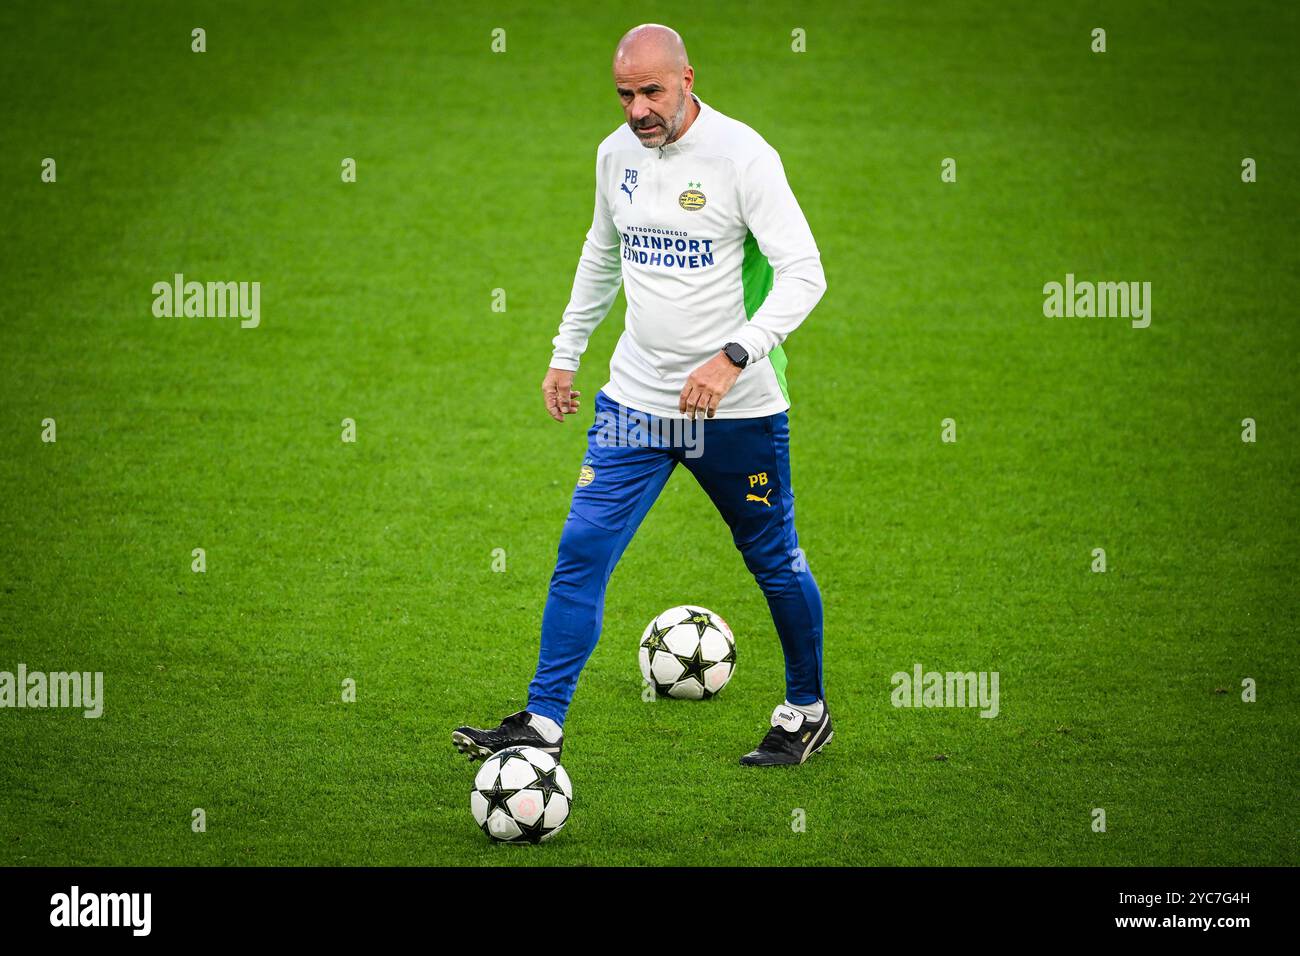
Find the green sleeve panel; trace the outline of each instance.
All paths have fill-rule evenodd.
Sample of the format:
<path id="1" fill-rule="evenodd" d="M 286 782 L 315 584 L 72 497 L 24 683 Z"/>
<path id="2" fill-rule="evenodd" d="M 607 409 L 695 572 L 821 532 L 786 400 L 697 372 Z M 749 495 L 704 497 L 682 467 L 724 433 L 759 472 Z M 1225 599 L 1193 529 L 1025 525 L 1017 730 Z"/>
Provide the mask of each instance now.
<path id="1" fill-rule="evenodd" d="M 774 281 L 774 272 L 766 257 L 762 253 L 752 232 L 747 232 L 742 265 L 742 282 L 744 303 L 747 320 L 753 317 L 773 287 Z M 790 401 L 785 374 L 787 359 L 781 346 L 777 346 L 767 356 L 776 375 L 780 389 L 787 403 Z"/>

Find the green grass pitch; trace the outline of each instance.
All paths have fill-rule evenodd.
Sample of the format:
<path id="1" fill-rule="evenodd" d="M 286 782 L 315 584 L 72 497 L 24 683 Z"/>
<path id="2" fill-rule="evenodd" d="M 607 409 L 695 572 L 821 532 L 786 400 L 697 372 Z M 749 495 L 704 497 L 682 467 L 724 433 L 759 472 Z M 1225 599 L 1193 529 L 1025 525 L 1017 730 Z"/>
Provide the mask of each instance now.
<path id="1" fill-rule="evenodd" d="M 584 412 L 561 427 L 545 416 L 538 389 L 590 215 L 595 146 L 623 120 L 608 69 L 615 41 L 639 20 L 616 4 L 20 3 L 0 8 L 3 377 L 0 381 L 0 669 L 104 671 L 105 712 L 97 721 L 68 710 L 0 710 L 0 864 L 856 864 L 1289 864 L 1297 859 L 1297 422 L 1300 19 L 1288 3 L 661 3 L 641 17 L 677 27 L 687 42 L 701 99 L 756 128 L 780 153 L 822 252 L 829 292 L 787 346 L 799 534 L 826 601 L 826 682 L 838 732 L 829 748 L 797 771 L 738 768 L 783 694 L 780 650 L 762 597 L 703 492 L 679 469 L 612 577 L 602 639 L 579 684 L 563 755 L 577 794 L 568 827 L 542 848 L 489 845 L 467 809 L 473 769 L 449 746 L 449 729 L 522 708 L 557 541 L 624 306 L 621 293 L 578 374 Z M 690 601 L 726 616 L 738 637 L 738 675 L 710 703 L 642 702 L 635 641 L 653 613 Z M 151 286 L 179 272 L 198 280 L 261 281 L 261 323 L 153 316 Z M 890 674 L 925 669 L 1000 672 L 1000 714 L 892 707 Z M 1152 282 L 1152 321 L 1044 317 L 1042 285 L 1065 278 Z M 192 28 L 207 30 L 207 52 L 190 52 Z M 357 182 L 341 182 L 342 158 L 356 158 Z M 1091 52 L 1093 28 L 1107 29 L 1107 52 Z M 191 572 L 192 549 L 206 549 L 207 573 Z M 957 160 L 957 182 L 940 181 L 943 158 Z M 940 442 L 943 419 L 957 421 L 957 443 Z M 506 29 L 507 52 L 491 52 L 492 29 Z M 339 440 L 344 417 L 356 420 L 357 442 Z"/>

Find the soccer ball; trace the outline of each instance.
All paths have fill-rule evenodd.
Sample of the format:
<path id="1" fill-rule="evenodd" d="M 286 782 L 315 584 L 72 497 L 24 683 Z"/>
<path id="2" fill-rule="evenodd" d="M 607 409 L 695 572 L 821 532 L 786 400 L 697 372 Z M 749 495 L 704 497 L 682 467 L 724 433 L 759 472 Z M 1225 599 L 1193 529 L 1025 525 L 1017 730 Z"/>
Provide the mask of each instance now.
<path id="1" fill-rule="evenodd" d="M 564 768 L 550 755 L 534 747 L 522 746 L 503 749 L 489 757 L 476 775 L 470 797 L 470 805 L 474 818 L 484 833 L 496 841 L 512 843 L 538 843 L 552 837 L 567 821 L 573 795 L 571 782 Z"/>
<path id="2" fill-rule="evenodd" d="M 717 694 L 728 682 L 735 670 L 736 656 L 734 637 L 726 622 L 714 612 L 698 606 L 678 606 L 665 611 L 652 620 L 643 633 L 638 654 L 642 678 L 653 685 L 657 695 L 685 699 L 708 699 Z"/>

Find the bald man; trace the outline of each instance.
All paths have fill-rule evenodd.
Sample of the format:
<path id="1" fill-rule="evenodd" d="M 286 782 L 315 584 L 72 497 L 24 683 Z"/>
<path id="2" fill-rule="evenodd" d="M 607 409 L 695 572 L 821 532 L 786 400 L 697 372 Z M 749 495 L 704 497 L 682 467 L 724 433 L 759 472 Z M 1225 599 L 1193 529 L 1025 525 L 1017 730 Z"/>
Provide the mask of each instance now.
<path id="1" fill-rule="evenodd" d="M 613 78 L 627 120 L 597 148 L 595 212 L 541 390 L 548 413 L 559 423 L 580 409 L 573 378 L 592 332 L 607 314 L 622 283 L 628 300 L 624 330 L 610 361 L 610 379 L 595 397 L 595 413 L 543 614 L 539 661 L 525 710 L 505 718 L 496 729 L 458 728 L 452 743 L 474 760 L 508 747 L 528 744 L 560 756 L 563 724 L 582 669 L 599 638 L 606 586 L 613 568 L 677 464 L 686 466 L 717 507 L 768 602 L 785 657 L 786 700 L 774 710 L 766 736 L 739 761 L 747 766 L 800 765 L 833 737 L 822 682 L 822 601 L 795 534 L 783 341 L 812 311 L 826 289 L 819 251 L 774 149 L 749 127 L 711 108 L 693 92 L 694 74 L 679 34 L 666 27 L 648 23 L 625 34 L 614 53 Z M 723 679 L 707 669 L 684 683 L 705 697 Z"/>

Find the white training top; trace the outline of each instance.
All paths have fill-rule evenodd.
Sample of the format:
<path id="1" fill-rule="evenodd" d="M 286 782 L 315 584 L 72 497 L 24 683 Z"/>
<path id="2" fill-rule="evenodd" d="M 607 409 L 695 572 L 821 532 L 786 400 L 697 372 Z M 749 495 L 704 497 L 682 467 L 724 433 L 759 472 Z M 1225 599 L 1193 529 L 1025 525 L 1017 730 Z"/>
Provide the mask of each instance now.
<path id="1" fill-rule="evenodd" d="M 818 249 L 807 222 L 789 186 L 778 152 L 750 127 L 711 108 L 691 92 L 701 111 L 682 137 L 666 146 L 646 148 L 625 123 L 602 142 L 597 150 L 595 208 L 550 362 L 553 368 L 576 371 L 591 334 L 610 309 L 622 282 L 627 300 L 625 327 L 612 356 L 606 394 L 627 407 L 660 416 L 681 417 L 677 400 L 689 374 L 734 340 L 748 350 L 750 361 L 716 411 L 719 418 L 760 417 L 789 409 L 781 343 L 815 307 L 826 287 Z"/>

